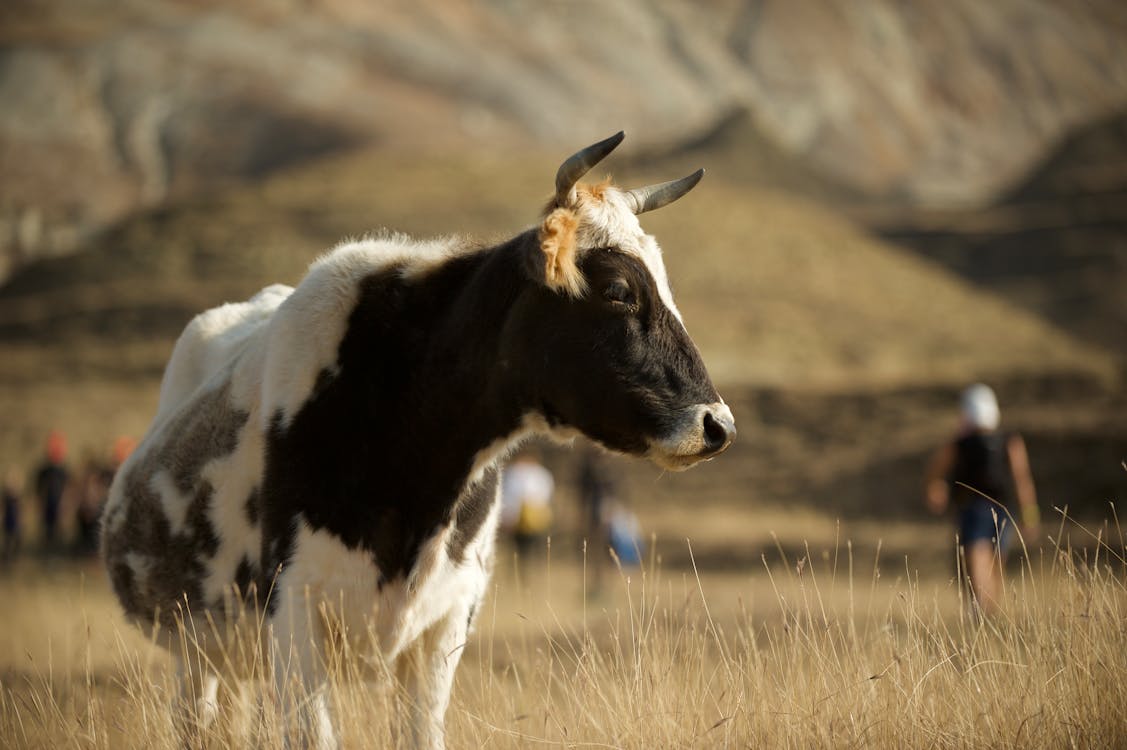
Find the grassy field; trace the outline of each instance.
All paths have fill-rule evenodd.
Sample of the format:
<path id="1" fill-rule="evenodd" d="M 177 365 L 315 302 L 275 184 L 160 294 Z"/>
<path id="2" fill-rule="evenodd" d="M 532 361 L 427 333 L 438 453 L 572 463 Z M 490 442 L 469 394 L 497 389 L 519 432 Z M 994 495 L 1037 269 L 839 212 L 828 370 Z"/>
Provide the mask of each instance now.
<path id="1" fill-rule="evenodd" d="M 1114 522 L 1090 533 L 1063 521 L 1022 564 L 1011 565 L 1004 614 L 984 624 L 972 619 L 959 580 L 951 525 L 922 517 L 919 482 L 927 454 L 952 434 L 958 387 L 985 377 L 999 390 L 1007 426 L 1026 435 L 1043 510 L 1069 506 L 1089 519 L 1123 497 L 1126 393 L 1119 353 L 1085 343 L 933 265 L 867 235 L 821 206 L 710 173 L 708 182 L 676 208 L 646 218 L 663 245 L 680 306 L 741 428 L 732 450 L 704 468 L 670 477 L 639 461 L 617 461 L 626 499 L 652 536 L 644 568 L 607 573 L 599 592 L 565 510 L 548 558 L 522 572 L 503 554 L 489 601 L 466 648 L 447 720 L 451 747 L 1104 747 L 1124 744 L 1127 660 L 1122 629 L 1127 601 L 1122 539 Z M 377 152 L 350 154 L 141 216 L 107 231 L 80 254 L 31 266 L 0 290 L 0 456 L 27 477 L 51 426 L 68 432 L 74 462 L 102 453 L 116 434 L 140 435 L 155 409 L 159 376 L 179 329 L 195 312 L 277 281 L 295 283 L 311 259 L 341 238 L 388 225 L 421 236 L 456 231 L 487 237 L 518 231 L 536 217 L 559 157 L 431 159 Z M 169 658 L 123 622 L 98 563 L 28 559 L 0 574 L 0 747 L 176 748 L 169 710 L 175 692 Z M 352 680 L 346 670 L 333 680 L 344 747 L 389 745 L 395 690 Z M 282 747 L 281 728 L 258 709 L 255 689 L 200 745 Z M 561 480 L 560 509 L 573 507 L 574 454 L 549 451 L 546 458 Z M 649 175 L 626 171 L 629 185 L 680 174 L 672 167 Z"/>
<path id="2" fill-rule="evenodd" d="M 781 552 L 802 536 L 810 519 L 779 512 L 758 519 L 779 546 L 761 565 L 733 570 L 694 570 L 695 553 L 708 547 L 708 528 L 697 543 L 674 535 L 684 515 L 657 516 L 656 527 L 688 551 L 689 566 L 669 566 L 651 544 L 643 567 L 610 570 L 599 593 L 576 542 L 556 543 L 522 569 L 503 551 L 489 599 L 465 650 L 447 720 L 450 747 L 1113 747 L 1127 737 L 1124 624 L 1127 613 L 1123 540 L 1113 524 L 1090 530 L 1060 519 L 1039 548 L 1009 567 L 1005 612 L 986 623 L 975 619 L 959 584 L 947 525 L 826 524 L 797 558 Z M 160 748 L 178 746 L 169 711 L 175 695 L 169 658 L 121 620 L 97 562 L 41 564 L 30 558 L 0 577 L 0 597 L 10 604 L 0 626 L 0 739 L 5 747 Z M 386 682 L 362 682 L 346 667 L 335 673 L 332 688 L 344 747 L 384 747 L 390 743 L 395 704 L 402 699 Z M 198 742 L 211 747 L 282 747 L 281 731 L 259 686 L 253 685 Z M 896 560 L 880 551 L 885 538 L 917 547 L 917 554 Z M 751 512 L 727 523 L 752 524 Z"/>

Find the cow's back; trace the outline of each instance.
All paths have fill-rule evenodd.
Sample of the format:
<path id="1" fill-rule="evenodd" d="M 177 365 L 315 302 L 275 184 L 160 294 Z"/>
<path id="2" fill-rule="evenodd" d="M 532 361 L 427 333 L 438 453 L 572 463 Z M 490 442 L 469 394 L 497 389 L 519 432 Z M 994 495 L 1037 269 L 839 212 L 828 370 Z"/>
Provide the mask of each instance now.
<path id="1" fill-rule="evenodd" d="M 247 301 L 222 305 L 199 314 L 188 324 L 177 341 L 163 377 L 157 416 L 154 421 L 158 422 L 187 398 L 210 377 L 224 368 L 238 353 L 252 336 L 264 326 L 278 307 L 293 291 L 291 287 L 276 283 L 263 289 Z"/>

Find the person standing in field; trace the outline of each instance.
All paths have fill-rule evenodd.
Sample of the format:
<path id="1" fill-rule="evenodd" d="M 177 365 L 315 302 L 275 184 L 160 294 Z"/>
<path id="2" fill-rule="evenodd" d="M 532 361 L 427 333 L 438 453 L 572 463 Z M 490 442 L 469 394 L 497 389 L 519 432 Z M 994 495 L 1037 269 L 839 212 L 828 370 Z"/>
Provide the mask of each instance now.
<path id="1" fill-rule="evenodd" d="M 77 486 L 77 506 L 75 510 L 77 533 L 75 541 L 75 551 L 77 555 L 85 557 L 96 557 L 98 550 L 98 533 L 102 514 L 114 476 L 135 446 L 135 440 L 126 436 L 119 436 L 113 443 L 108 462 L 90 458 Z"/>
<path id="2" fill-rule="evenodd" d="M 45 459 L 37 471 L 35 478 L 35 492 L 42 512 L 44 549 L 47 553 L 53 551 L 57 543 L 58 525 L 62 505 L 69 479 L 69 472 L 65 465 L 67 446 L 65 437 L 61 432 L 52 431 L 48 437 Z"/>
<path id="3" fill-rule="evenodd" d="M 995 394 L 989 386 L 976 383 L 963 391 L 960 404 L 961 426 L 954 439 L 940 448 L 929 463 L 926 479 L 926 502 L 932 513 L 941 514 L 952 504 L 958 513 L 958 532 L 975 604 L 984 615 L 994 612 L 1000 606 L 1001 577 L 1007 551 L 1007 538 L 1013 531 L 1013 520 L 1007 509 L 1015 497 L 1020 510 L 1022 533 L 1026 540 L 1035 539 L 1039 531 L 1039 512 L 1025 444 L 1020 435 L 999 430 L 1000 412 Z"/>
<path id="4" fill-rule="evenodd" d="M 3 541 L 0 547 L 0 559 L 5 563 L 10 563 L 18 556 L 22 542 L 21 503 L 21 480 L 19 472 L 10 468 L 5 477 L 2 493 L 3 511 Z"/>
<path id="5" fill-rule="evenodd" d="M 551 502 L 555 487 L 553 476 L 541 463 L 530 448 L 520 452 L 504 470 L 501 485 L 501 527 L 510 533 L 516 545 L 518 556 L 522 559 L 526 559 L 537 542 L 545 540 L 550 532 L 552 520 Z"/>
<path id="6" fill-rule="evenodd" d="M 91 557 L 96 556 L 98 549 L 98 523 L 115 473 L 111 465 L 91 458 L 86 464 L 77 483 L 75 517 L 77 534 L 74 541 L 74 551 L 79 556 Z"/>
<path id="7" fill-rule="evenodd" d="M 592 573 L 590 594 L 597 595 L 602 589 L 603 568 L 606 562 L 609 542 L 605 520 L 606 507 L 615 495 L 615 482 L 601 449 L 589 444 L 581 454 L 577 480 L 583 524 L 583 532 L 587 547 L 587 564 Z"/>

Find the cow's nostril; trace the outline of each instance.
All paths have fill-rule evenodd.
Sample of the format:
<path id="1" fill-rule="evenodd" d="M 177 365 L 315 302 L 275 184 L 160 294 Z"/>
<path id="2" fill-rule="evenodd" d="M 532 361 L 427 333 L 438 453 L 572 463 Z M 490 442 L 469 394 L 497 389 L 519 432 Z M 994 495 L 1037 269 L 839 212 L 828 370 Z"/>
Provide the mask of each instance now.
<path id="1" fill-rule="evenodd" d="M 706 453 L 716 453 L 726 448 L 735 435 L 735 427 L 732 421 L 722 416 L 718 417 L 710 411 L 706 411 L 703 418 L 704 438 L 704 448 Z"/>

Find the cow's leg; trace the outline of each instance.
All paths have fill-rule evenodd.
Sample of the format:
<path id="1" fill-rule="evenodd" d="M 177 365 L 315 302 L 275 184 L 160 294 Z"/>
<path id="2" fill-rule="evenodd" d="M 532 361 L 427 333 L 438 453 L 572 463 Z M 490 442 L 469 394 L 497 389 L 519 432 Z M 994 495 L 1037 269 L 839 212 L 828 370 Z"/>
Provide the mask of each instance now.
<path id="1" fill-rule="evenodd" d="M 324 632 L 315 603 L 303 601 L 299 603 L 292 600 L 279 608 L 271 623 L 271 662 L 277 699 L 287 727 L 286 746 L 328 750 L 338 748 L 338 743 L 331 717 L 327 672 L 324 657 Z M 296 723 L 298 737 L 296 743 L 289 730 Z"/>
<path id="2" fill-rule="evenodd" d="M 411 747 L 439 750 L 444 747 L 444 718 L 449 702 L 455 671 L 464 649 L 469 625 L 470 607 L 457 608 L 426 631 L 400 655 L 396 666 L 397 676 L 406 693 L 407 707 L 407 726 L 403 728 L 410 739 L 406 744 Z"/>
<path id="3" fill-rule="evenodd" d="M 200 665 L 187 664 L 183 659 L 177 659 L 177 684 L 178 690 L 173 713 L 174 728 L 181 745 L 185 747 L 203 746 L 205 733 L 212 727 L 218 714 L 218 703 L 217 699 L 219 683 L 218 676 L 212 671 Z"/>

